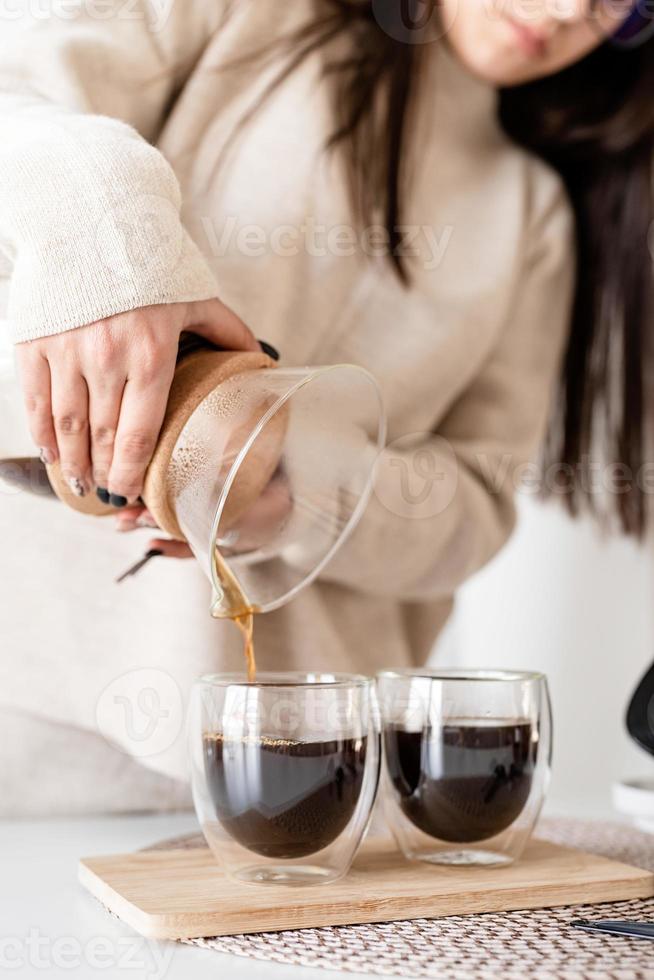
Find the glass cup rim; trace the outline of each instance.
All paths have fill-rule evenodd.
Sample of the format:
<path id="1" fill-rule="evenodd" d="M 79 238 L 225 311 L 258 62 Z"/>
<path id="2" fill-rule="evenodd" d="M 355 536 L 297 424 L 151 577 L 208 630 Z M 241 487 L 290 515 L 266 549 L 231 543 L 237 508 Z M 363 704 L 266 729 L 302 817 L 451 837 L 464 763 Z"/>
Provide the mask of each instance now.
<path id="1" fill-rule="evenodd" d="M 258 671 L 255 681 L 248 681 L 242 673 L 232 672 L 206 674 L 197 678 L 195 685 L 213 688 L 280 689 L 313 690 L 318 689 L 347 689 L 368 687 L 374 683 L 374 678 L 365 675 L 341 672 L 309 671 Z"/>
<path id="2" fill-rule="evenodd" d="M 404 669 L 378 671 L 376 676 L 379 681 L 386 680 L 425 679 L 430 681 L 482 683 L 523 683 L 529 681 L 543 681 L 547 679 L 545 673 L 538 671 L 501 668 L 408 668 Z"/>

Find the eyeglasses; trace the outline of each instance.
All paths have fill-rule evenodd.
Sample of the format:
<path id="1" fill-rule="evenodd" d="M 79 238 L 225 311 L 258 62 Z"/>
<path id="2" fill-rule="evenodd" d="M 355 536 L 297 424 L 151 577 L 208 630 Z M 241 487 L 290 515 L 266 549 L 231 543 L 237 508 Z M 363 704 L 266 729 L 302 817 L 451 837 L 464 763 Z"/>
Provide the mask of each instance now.
<path id="1" fill-rule="evenodd" d="M 644 44 L 654 33 L 654 0 L 637 0 L 624 21 L 610 39 L 611 43 L 617 46 L 625 48 L 633 48 Z"/>

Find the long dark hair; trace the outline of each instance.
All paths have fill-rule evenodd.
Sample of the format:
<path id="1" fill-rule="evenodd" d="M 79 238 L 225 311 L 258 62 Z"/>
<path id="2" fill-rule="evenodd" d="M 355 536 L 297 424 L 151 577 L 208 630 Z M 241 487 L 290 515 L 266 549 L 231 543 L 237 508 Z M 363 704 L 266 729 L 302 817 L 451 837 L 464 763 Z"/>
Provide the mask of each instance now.
<path id="1" fill-rule="evenodd" d="M 653 309 L 652 257 L 648 239 L 654 216 L 654 36 L 638 47 L 627 49 L 605 42 L 586 58 L 554 76 L 500 92 L 499 119 L 511 139 L 546 160 L 562 176 L 575 214 L 578 275 L 571 329 L 546 449 L 547 460 L 575 477 L 566 481 L 565 500 L 573 515 L 586 508 L 597 513 L 591 472 L 597 464 L 622 464 L 624 475 L 620 493 L 613 496 L 613 513 L 624 531 L 641 537 L 646 523 L 646 496 L 642 485 L 646 372 L 646 332 Z M 428 0 L 315 0 L 316 16 L 273 47 L 287 54 L 268 91 L 282 83 L 308 55 L 320 48 L 330 52 L 323 60 L 325 74 L 332 84 L 335 126 L 328 145 L 345 153 L 354 211 L 363 220 L 383 220 L 390 242 L 389 258 L 403 283 L 410 285 L 410 269 L 398 251 L 398 227 L 402 220 L 407 136 L 428 44 L 416 43 Z M 556 482 L 543 489 L 561 492 Z M 347 45 L 330 44 L 347 38 Z"/>
<path id="2" fill-rule="evenodd" d="M 512 138 L 548 161 L 562 175 L 575 213 L 578 275 L 572 322 L 547 448 L 549 458 L 576 473 L 565 499 L 573 515 L 585 506 L 594 511 L 592 464 L 622 464 L 625 478 L 621 493 L 614 495 L 614 513 L 624 531 L 641 537 L 647 518 L 644 465 L 645 417 L 648 389 L 648 330 L 654 326 L 653 225 L 654 215 L 654 37 L 635 49 L 621 48 L 606 42 L 583 60 L 554 76 L 501 93 L 500 119 Z"/>

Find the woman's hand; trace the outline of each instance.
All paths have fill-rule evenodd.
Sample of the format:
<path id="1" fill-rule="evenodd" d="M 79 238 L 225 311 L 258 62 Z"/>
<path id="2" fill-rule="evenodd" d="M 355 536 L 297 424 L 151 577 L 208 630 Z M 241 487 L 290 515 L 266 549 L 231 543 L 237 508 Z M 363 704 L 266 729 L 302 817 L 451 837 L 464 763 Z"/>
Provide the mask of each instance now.
<path id="1" fill-rule="evenodd" d="M 199 302 L 156 305 L 119 314 L 74 330 L 17 345 L 17 355 L 31 434 L 45 463 L 61 462 L 62 471 L 75 495 L 82 496 L 98 486 L 101 496 L 117 507 L 137 500 L 141 493 L 145 472 L 153 452 L 163 419 L 175 367 L 180 333 L 187 329 L 229 350 L 260 350 L 259 344 L 245 324 L 218 299 Z"/>

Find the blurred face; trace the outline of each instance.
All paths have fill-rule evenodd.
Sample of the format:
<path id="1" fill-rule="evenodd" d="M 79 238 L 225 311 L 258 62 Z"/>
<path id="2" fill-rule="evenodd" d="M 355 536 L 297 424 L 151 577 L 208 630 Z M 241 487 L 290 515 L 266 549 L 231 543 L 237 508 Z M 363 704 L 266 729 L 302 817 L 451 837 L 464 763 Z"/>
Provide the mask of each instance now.
<path id="1" fill-rule="evenodd" d="M 440 6 L 444 35 L 455 54 L 469 71 L 496 86 L 511 86 L 553 74 L 584 57 L 618 31 L 632 10 L 633 0 L 440 0 Z"/>

